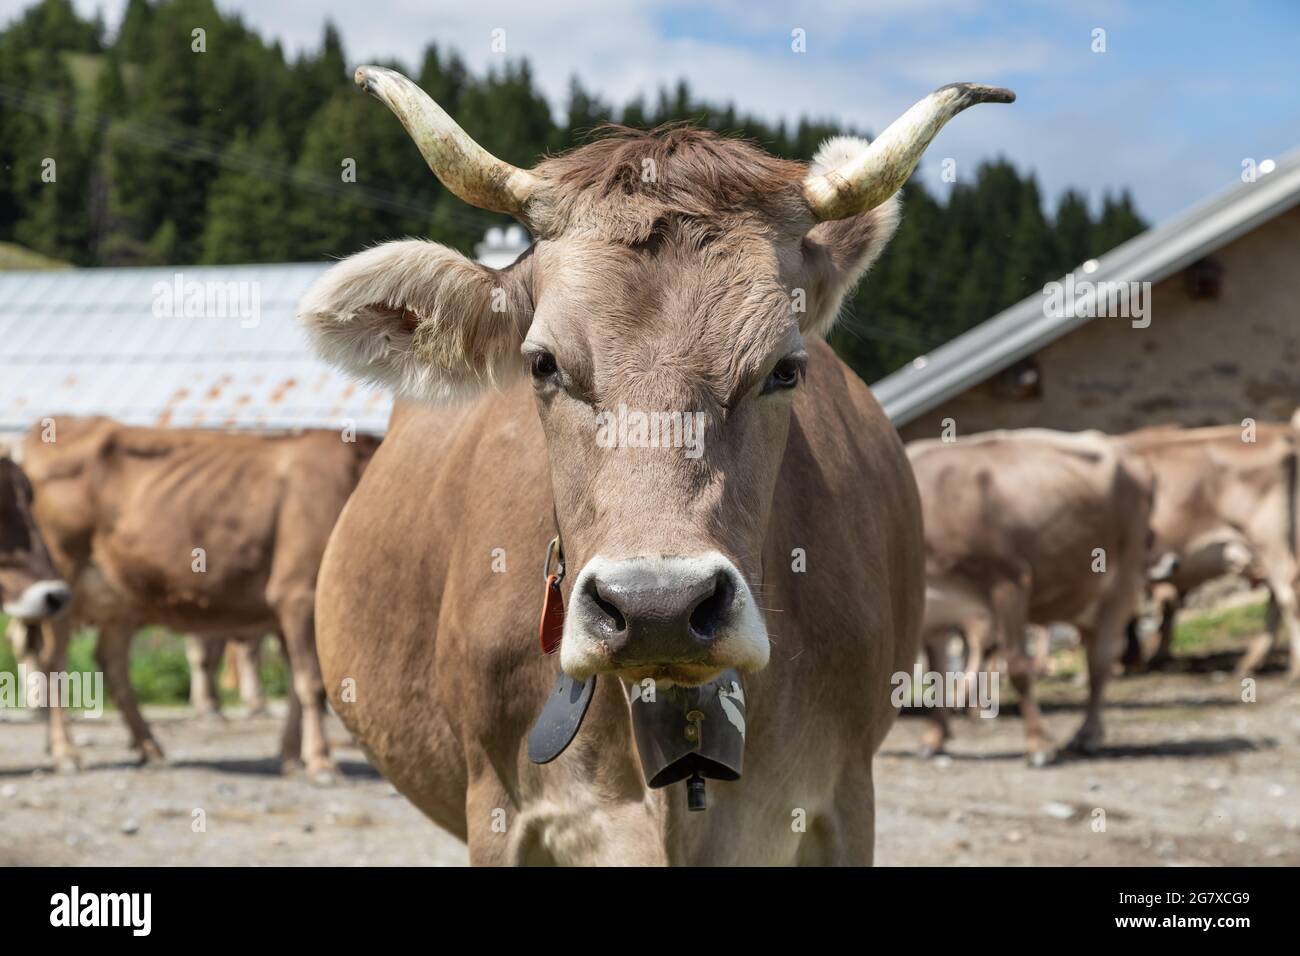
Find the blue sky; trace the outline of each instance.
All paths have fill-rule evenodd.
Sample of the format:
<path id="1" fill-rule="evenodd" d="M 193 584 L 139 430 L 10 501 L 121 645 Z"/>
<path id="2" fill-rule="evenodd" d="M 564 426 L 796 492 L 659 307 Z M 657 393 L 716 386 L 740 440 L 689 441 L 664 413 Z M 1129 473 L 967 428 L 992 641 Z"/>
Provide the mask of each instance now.
<path id="1" fill-rule="evenodd" d="M 687 77 L 698 95 L 765 117 L 834 116 L 870 132 L 878 131 L 916 99 L 943 83 L 966 80 L 1009 86 L 1020 96 L 1015 106 L 983 106 L 959 118 L 935 141 L 919 174 L 936 193 L 944 192 L 938 169 L 943 158 L 956 158 L 959 178 L 983 158 L 1002 155 L 1035 172 L 1050 198 L 1069 185 L 1081 188 L 1096 202 L 1104 190 L 1129 187 L 1146 217 L 1160 222 L 1238 181 L 1243 159 L 1276 158 L 1300 146 L 1300 0 L 1220 0 L 1216 2 L 976 2 L 972 0 L 897 0 L 777 2 L 746 0 L 364 0 L 216 0 L 265 35 L 279 37 L 289 50 L 316 46 L 327 16 L 339 25 L 350 60 L 397 56 L 413 63 L 429 40 L 454 47 L 479 71 L 502 61 L 490 46 L 493 29 L 505 29 L 506 57 L 527 56 L 543 89 L 559 110 L 571 74 L 616 104 Z M 102 10 L 112 28 L 125 0 L 74 0 L 82 11 Z M 0 21 L 26 6 L 22 0 L 0 0 Z M 791 30 L 806 31 L 807 52 L 791 51 Z M 1105 29 L 1105 53 L 1093 52 L 1093 30 Z"/>

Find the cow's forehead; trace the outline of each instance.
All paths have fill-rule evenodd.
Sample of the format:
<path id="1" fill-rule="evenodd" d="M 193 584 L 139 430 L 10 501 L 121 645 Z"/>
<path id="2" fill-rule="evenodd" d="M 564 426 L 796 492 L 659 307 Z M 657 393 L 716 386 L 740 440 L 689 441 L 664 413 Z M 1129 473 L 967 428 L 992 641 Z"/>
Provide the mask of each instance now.
<path id="1" fill-rule="evenodd" d="M 632 385 L 673 380 L 686 389 L 706 389 L 721 403 L 777 354 L 794 350 L 801 344 L 797 318 L 791 306 L 793 267 L 786 252 L 757 234 L 704 245 L 669 243 L 632 248 L 592 237 L 561 237 L 540 242 L 535 253 L 537 332 L 574 360 L 585 362 L 591 382 L 601 391 L 621 391 Z"/>

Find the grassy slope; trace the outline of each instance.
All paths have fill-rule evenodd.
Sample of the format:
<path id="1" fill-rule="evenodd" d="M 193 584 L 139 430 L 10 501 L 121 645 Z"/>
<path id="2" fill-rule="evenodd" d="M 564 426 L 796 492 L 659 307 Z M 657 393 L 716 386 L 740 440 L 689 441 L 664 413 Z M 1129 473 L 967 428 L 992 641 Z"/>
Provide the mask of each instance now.
<path id="1" fill-rule="evenodd" d="M 0 271 L 40 269 L 68 269 L 73 268 L 69 263 L 42 255 L 17 244 L 6 242 L 0 242 Z"/>

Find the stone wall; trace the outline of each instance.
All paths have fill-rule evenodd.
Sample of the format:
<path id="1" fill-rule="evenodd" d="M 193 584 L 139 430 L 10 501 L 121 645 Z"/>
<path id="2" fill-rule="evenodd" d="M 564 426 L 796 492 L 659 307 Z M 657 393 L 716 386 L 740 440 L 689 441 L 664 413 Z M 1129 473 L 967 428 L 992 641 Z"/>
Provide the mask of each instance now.
<path id="1" fill-rule="evenodd" d="M 1185 273 L 1176 274 L 1153 286 L 1149 328 L 1137 329 L 1127 318 L 1105 317 L 1093 320 L 1036 353 L 1041 393 L 1035 397 L 1013 397 L 997 378 L 974 387 L 904 425 L 901 430 L 905 440 L 940 436 L 943 418 L 953 418 L 958 435 L 998 428 L 1047 427 L 1068 430 L 1095 428 L 1114 433 L 1169 421 L 1192 426 L 1237 423 L 1248 416 L 1260 421 L 1288 419 L 1300 401 L 1300 207 L 1296 207 L 1221 248 L 1207 259 L 1221 268 L 1217 299 L 1193 296 Z"/>

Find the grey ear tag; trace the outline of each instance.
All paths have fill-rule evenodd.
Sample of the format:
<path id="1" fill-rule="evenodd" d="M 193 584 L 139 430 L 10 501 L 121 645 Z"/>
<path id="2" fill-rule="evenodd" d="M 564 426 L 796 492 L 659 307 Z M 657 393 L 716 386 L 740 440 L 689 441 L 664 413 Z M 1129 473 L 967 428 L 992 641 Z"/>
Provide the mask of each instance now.
<path id="1" fill-rule="evenodd" d="M 528 737 L 528 756 L 530 761 L 537 764 L 546 764 L 560 756 L 576 736 L 592 699 L 596 682 L 596 674 L 579 683 L 561 670 L 554 687 Z"/>

